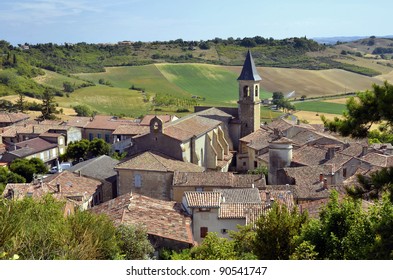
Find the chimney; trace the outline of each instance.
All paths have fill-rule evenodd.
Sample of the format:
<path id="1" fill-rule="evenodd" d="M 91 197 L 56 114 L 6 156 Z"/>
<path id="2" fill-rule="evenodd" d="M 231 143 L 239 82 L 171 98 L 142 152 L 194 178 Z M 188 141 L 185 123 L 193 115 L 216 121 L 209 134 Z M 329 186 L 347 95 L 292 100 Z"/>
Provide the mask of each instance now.
<path id="1" fill-rule="evenodd" d="M 362 152 L 361 156 L 365 156 L 368 152 L 368 146 L 363 146 L 362 148 Z"/>
<path id="2" fill-rule="evenodd" d="M 327 152 L 326 155 L 326 159 L 329 160 L 333 158 L 335 154 L 335 147 L 329 147 Z"/>
<path id="3" fill-rule="evenodd" d="M 57 192 L 60 193 L 61 191 L 61 184 L 59 183 L 56 184 Z"/>
<path id="4" fill-rule="evenodd" d="M 323 188 L 327 190 L 328 189 L 327 178 L 324 178 L 323 181 Z"/>
<path id="5" fill-rule="evenodd" d="M 323 173 L 320 173 L 319 176 L 319 182 L 322 182 L 324 177 L 323 178 Z"/>
<path id="6" fill-rule="evenodd" d="M 79 170 L 78 173 L 79 173 L 79 177 L 83 176 L 81 174 L 81 170 Z"/>
<path id="7" fill-rule="evenodd" d="M 266 202 L 269 203 L 270 203 L 270 192 L 266 192 Z"/>

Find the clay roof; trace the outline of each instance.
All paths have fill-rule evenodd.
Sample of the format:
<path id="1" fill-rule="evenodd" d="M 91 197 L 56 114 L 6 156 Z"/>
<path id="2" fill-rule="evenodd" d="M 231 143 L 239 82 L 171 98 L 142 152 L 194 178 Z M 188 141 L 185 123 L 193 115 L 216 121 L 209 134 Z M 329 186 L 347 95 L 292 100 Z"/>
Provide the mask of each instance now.
<path id="1" fill-rule="evenodd" d="M 295 167 L 291 167 L 283 168 L 283 169 L 287 176 L 293 178 L 295 181 L 295 185 L 300 185 L 300 186 L 320 184 L 319 180 L 319 176 L 321 173 L 324 174 L 331 174 L 333 169 L 332 165 L 320 165 L 316 166 L 309 166 Z"/>
<path id="2" fill-rule="evenodd" d="M 188 171 L 195 172 L 200 172 L 204 171 L 204 168 L 194 164 L 177 160 L 155 151 L 148 151 L 137 155 L 118 164 L 114 169 L 121 169 L 144 170 L 153 171 L 172 172 L 178 170 Z"/>
<path id="3" fill-rule="evenodd" d="M 84 128 L 95 129 L 114 130 L 119 126 L 122 124 L 133 123 L 131 120 L 128 120 L 120 119 L 116 117 L 104 115 L 97 115 L 88 123 L 84 126 Z"/>
<path id="4" fill-rule="evenodd" d="M 258 129 L 258 130 L 240 139 L 240 141 L 242 141 L 249 144 L 247 146 L 255 150 L 260 150 L 266 147 L 268 147 L 269 143 L 273 138 L 274 136 L 272 133 L 262 129 Z"/>
<path id="5" fill-rule="evenodd" d="M 342 141 L 331 135 L 314 131 L 308 130 L 304 130 L 291 137 L 292 140 L 299 145 L 302 145 L 324 138 L 334 141 L 332 142 L 342 143 Z"/>
<path id="6" fill-rule="evenodd" d="M 145 126 L 133 123 L 129 123 L 131 124 L 122 124 L 117 127 L 114 131 L 113 134 L 116 135 L 136 135 L 148 133 L 150 131 L 150 127 L 149 126 Z"/>
<path id="7" fill-rule="evenodd" d="M 185 141 L 190 139 L 194 136 L 198 136 L 212 130 L 222 123 L 220 121 L 196 115 L 190 115 L 169 123 L 165 123 L 163 133 L 168 136 L 181 141 Z"/>
<path id="8" fill-rule="evenodd" d="M 150 121 L 155 117 L 157 117 L 164 123 L 170 122 L 171 121 L 175 118 L 178 118 L 174 115 L 145 115 L 139 124 L 144 126 L 148 126 L 150 125 Z"/>
<path id="9" fill-rule="evenodd" d="M 268 124 L 268 127 L 273 130 L 274 129 L 278 129 L 280 131 L 285 131 L 290 128 L 293 127 L 294 123 L 289 121 L 289 120 L 284 119 L 280 118 Z"/>
<path id="10" fill-rule="evenodd" d="M 327 161 L 326 164 L 330 164 L 333 166 L 333 170 L 332 171 L 334 172 L 341 168 L 344 164 L 354 158 L 354 157 L 346 155 L 340 152 L 336 152 L 333 158 Z"/>
<path id="11" fill-rule="evenodd" d="M 76 116 L 78 117 L 73 117 L 69 119 L 66 123 L 66 124 L 70 126 L 83 128 L 84 127 L 91 121 L 91 117 L 82 117 Z"/>
<path id="12" fill-rule="evenodd" d="M 14 137 L 18 134 L 34 134 L 38 135 L 50 131 L 66 131 L 72 128 L 72 127 L 68 125 L 40 124 L 42 123 L 38 124 L 34 124 L 16 125 L 10 127 L 4 130 L 2 134 L 3 137 Z"/>
<path id="13" fill-rule="evenodd" d="M 98 187 L 101 186 L 101 182 L 97 180 L 77 175 L 67 171 L 62 172 L 45 178 L 42 183 L 38 182 L 26 184 L 7 184 L 6 188 L 3 193 L 3 195 L 7 195 L 9 188 L 14 190 L 16 199 L 21 199 L 27 196 L 30 196 L 34 198 L 38 198 L 42 197 L 48 193 L 52 194 L 56 199 L 66 199 L 73 200 L 75 204 L 79 204 L 90 197 L 96 192 Z M 57 184 L 60 184 L 61 188 L 60 194 L 57 190 Z"/>
<path id="14" fill-rule="evenodd" d="M 259 204 L 251 203 L 222 203 L 220 206 L 218 214 L 218 219 L 246 219 L 247 216 L 252 210 L 253 214 L 259 213 L 258 214 L 258 216 L 265 212 L 266 211 L 264 211 L 266 207 L 260 203 Z"/>
<path id="15" fill-rule="evenodd" d="M 264 205 L 272 203 L 273 201 L 278 203 L 287 207 L 287 209 L 293 209 L 295 205 L 293 192 L 290 190 L 261 190 L 260 189 L 259 194 L 261 200 Z"/>
<path id="16" fill-rule="evenodd" d="M 376 166 L 384 167 L 388 167 L 393 166 L 393 156 L 391 155 L 384 155 L 376 153 L 368 153 L 368 154 L 362 157 L 361 159 Z"/>
<path id="17" fill-rule="evenodd" d="M 362 155 L 363 149 L 366 146 L 362 145 L 364 144 L 358 143 L 353 142 L 348 144 L 350 145 L 341 151 L 344 154 L 355 157 L 358 157 Z"/>
<path id="18" fill-rule="evenodd" d="M 221 193 L 219 192 L 200 192 L 193 191 L 189 192 L 184 192 L 184 196 L 187 202 L 188 207 L 191 208 L 218 208 L 220 207 L 221 197 Z"/>
<path id="19" fill-rule="evenodd" d="M 29 119 L 29 115 L 22 113 L 16 113 L 4 112 L 0 112 L 0 123 L 5 123 L 12 124 L 21 121 Z"/>
<path id="20" fill-rule="evenodd" d="M 285 137 L 282 137 L 278 139 L 270 142 L 270 143 L 275 144 L 290 144 L 294 142 L 292 140 Z"/>
<path id="21" fill-rule="evenodd" d="M 57 147 L 57 144 L 52 143 L 41 138 L 36 137 L 38 138 L 35 138 L 20 142 L 15 144 L 16 148 L 16 150 L 9 151 L 8 153 L 11 154 L 15 155 L 19 157 L 25 157 L 39 152 L 48 150 Z"/>
<path id="22" fill-rule="evenodd" d="M 193 239 L 191 229 L 191 220 L 189 217 L 185 216 L 181 208 L 181 205 L 175 202 L 159 200 L 140 195 L 135 195 L 125 194 L 101 204 L 89 210 L 98 214 L 106 214 L 113 220 L 116 225 L 124 224 L 125 225 L 133 225 L 140 224 L 146 228 L 148 234 L 186 243 L 193 244 Z"/>
<path id="23" fill-rule="evenodd" d="M 296 150 L 293 150 L 293 154 L 292 161 L 303 165 L 319 165 L 325 162 L 326 160 L 326 150 L 313 146 L 305 145 Z"/>
<path id="24" fill-rule="evenodd" d="M 196 187 L 200 186 L 211 187 L 243 188 L 250 188 L 253 183 L 256 188 L 260 188 L 266 185 L 264 178 L 261 177 L 261 175 L 250 175 L 252 174 L 242 175 L 234 174 L 230 172 L 206 172 L 202 173 L 198 172 L 186 172 L 182 170 L 174 172 L 173 183 L 172 183 L 174 187 L 187 187 L 191 186 Z"/>

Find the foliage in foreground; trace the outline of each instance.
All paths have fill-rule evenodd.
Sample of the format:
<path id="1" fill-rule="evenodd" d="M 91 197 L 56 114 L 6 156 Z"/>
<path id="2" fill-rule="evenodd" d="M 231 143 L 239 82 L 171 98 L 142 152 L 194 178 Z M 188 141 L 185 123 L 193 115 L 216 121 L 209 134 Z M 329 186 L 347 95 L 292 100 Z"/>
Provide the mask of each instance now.
<path id="1" fill-rule="evenodd" d="M 103 215 L 97 215 L 87 211 L 78 211 L 73 215 L 64 217 L 64 203 L 54 199 L 50 194 L 39 200 L 28 198 L 19 201 L 0 199 L 0 258 L 11 258 L 16 255 L 19 259 L 34 260 L 42 260 L 71 259 L 75 260 L 92 259 L 147 259 L 153 250 L 147 238 L 146 230 L 138 227 L 124 227 L 116 228 L 108 217 Z"/>
<path id="2" fill-rule="evenodd" d="M 269 213 L 258 220 L 255 228 L 248 226 L 239 227 L 239 230 L 230 234 L 231 240 L 218 237 L 216 233 L 209 233 L 199 246 L 179 252 L 173 252 L 165 257 L 171 259 L 183 259 L 187 260 L 198 259 L 262 259 L 281 260 L 286 259 L 299 260 L 330 259 L 334 260 L 355 259 L 393 259 L 393 238 L 391 234 L 393 230 L 393 205 L 388 196 L 384 195 L 382 200 L 378 201 L 366 211 L 361 207 L 361 201 L 348 197 L 340 200 L 337 192 L 332 192 L 329 203 L 322 209 L 319 219 L 308 219 L 305 215 L 289 211 L 283 207 L 274 206 Z"/>

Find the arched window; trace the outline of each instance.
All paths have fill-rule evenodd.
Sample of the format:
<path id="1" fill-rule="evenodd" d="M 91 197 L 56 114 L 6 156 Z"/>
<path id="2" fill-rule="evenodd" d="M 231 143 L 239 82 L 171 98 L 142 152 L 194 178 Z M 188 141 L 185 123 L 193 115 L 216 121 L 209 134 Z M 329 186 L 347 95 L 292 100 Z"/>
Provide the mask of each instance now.
<path id="1" fill-rule="evenodd" d="M 158 122 L 155 122 L 153 126 L 153 128 L 154 132 L 158 132 L 159 128 L 159 126 Z"/>
<path id="2" fill-rule="evenodd" d="M 259 91 L 258 93 L 259 89 L 257 84 L 255 87 L 255 97 L 258 97 Z"/>
<path id="3" fill-rule="evenodd" d="M 243 91 L 243 97 L 248 97 L 249 95 L 249 87 L 248 86 L 244 86 Z"/>

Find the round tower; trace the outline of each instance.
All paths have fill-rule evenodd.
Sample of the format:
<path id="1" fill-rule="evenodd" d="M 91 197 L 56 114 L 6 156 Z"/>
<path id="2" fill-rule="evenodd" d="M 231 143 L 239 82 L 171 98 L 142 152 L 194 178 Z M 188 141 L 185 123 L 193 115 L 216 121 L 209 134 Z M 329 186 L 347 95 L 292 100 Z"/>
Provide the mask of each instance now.
<path id="1" fill-rule="evenodd" d="M 283 137 L 279 139 L 271 142 L 270 141 L 269 148 L 269 157 L 268 184 L 271 185 L 279 184 L 279 181 L 277 177 L 277 171 L 285 167 L 289 167 L 291 163 L 292 159 L 292 148 L 293 150 L 292 142 L 290 139 Z"/>

